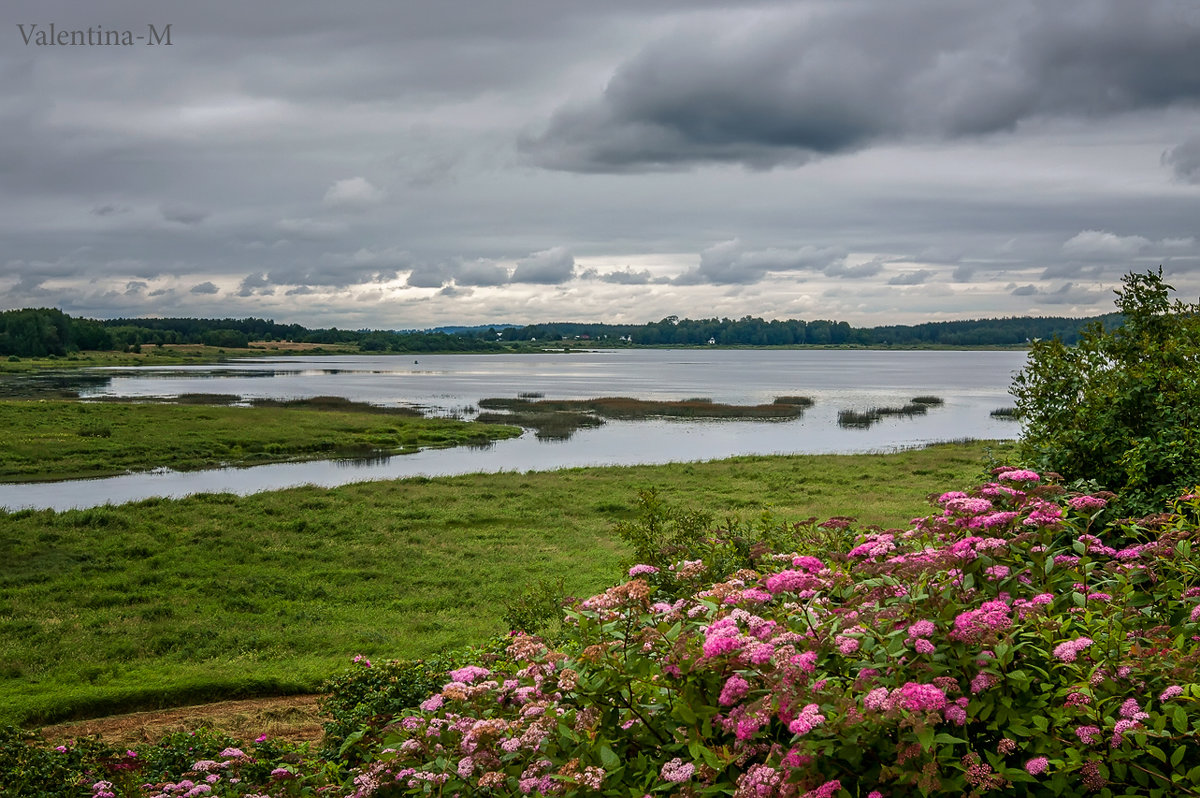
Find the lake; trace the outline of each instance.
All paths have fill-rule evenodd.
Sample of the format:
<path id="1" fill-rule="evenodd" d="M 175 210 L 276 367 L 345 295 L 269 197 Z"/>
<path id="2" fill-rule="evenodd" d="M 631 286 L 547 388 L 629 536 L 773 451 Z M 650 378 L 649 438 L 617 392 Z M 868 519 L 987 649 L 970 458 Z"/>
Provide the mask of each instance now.
<path id="1" fill-rule="evenodd" d="M 694 461 L 752 454 L 840 453 L 884 451 L 961 438 L 1010 439 L 1020 433 L 1018 424 L 989 416 L 992 410 L 1013 405 L 1007 387 L 1027 358 L 1023 351 L 744 350 L 629 350 L 511 355 L 326 356 L 250 359 L 203 366 L 91 369 L 78 375 L 75 388 L 82 398 L 168 398 L 187 393 L 233 394 L 244 398 L 300 398 L 332 395 L 381 405 L 416 407 L 431 415 L 472 417 L 480 399 L 538 392 L 551 399 L 583 399 L 609 395 L 665 400 L 701 397 L 728 404 L 761 404 L 783 395 L 806 395 L 816 402 L 800 418 L 783 421 L 681 420 L 609 421 L 601 427 L 580 430 L 564 441 L 539 440 L 531 433 L 487 447 L 431 450 L 409 455 L 349 461 L 317 461 L 191 472 L 161 471 L 63 483 L 0 485 L 0 507 L 63 509 L 204 492 L 248 493 L 305 484 L 331 486 L 366 480 L 584 466 Z M 903 405 L 917 395 L 935 395 L 945 401 L 922 416 L 885 417 L 868 428 L 843 428 L 837 422 L 839 411 Z"/>

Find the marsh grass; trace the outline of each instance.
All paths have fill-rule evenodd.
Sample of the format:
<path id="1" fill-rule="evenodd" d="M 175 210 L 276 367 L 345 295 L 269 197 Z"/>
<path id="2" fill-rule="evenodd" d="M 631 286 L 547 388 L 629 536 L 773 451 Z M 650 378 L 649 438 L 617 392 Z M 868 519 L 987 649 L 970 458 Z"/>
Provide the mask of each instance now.
<path id="1" fill-rule="evenodd" d="M 0 516 L 0 722 L 39 722 L 253 695 L 310 692 L 358 652 L 373 658 L 414 657 L 477 642 L 502 632 L 505 602 L 542 579 L 561 579 L 568 594 L 587 595 L 611 583 L 627 553 L 612 531 L 614 523 L 634 518 L 637 490 L 654 486 L 676 506 L 756 519 L 767 508 L 782 520 L 855 514 L 868 524 L 922 514 L 927 493 L 978 478 L 987 446 L 977 442 L 880 455 L 748 457 L 704 463 L 482 475 L 355 484 L 332 489 L 304 488 L 238 497 L 214 494 L 64 512 L 27 510 Z"/>
<path id="2" fill-rule="evenodd" d="M 932 403 L 923 403 L 914 401 L 899 407 L 889 406 L 869 408 L 865 411 L 841 410 L 838 414 L 838 425 L 847 428 L 868 428 L 883 418 L 890 416 L 909 417 L 926 414 Z M 929 399 L 933 397 L 917 397 Z"/>
<path id="3" fill-rule="evenodd" d="M 199 393 L 182 393 L 168 400 L 176 404 L 195 405 L 228 405 L 240 402 L 242 398 L 235 394 Z"/>
<path id="4" fill-rule="evenodd" d="M 990 412 L 990 416 L 997 418 L 1009 420 L 1018 420 L 1018 415 L 1016 407 L 1003 407 L 1001 408 L 996 408 Z"/>
<path id="5" fill-rule="evenodd" d="M 534 412 L 507 412 L 509 413 L 482 412 L 475 417 L 477 422 L 489 424 L 514 424 L 527 429 L 533 429 L 536 437 L 541 440 L 568 440 L 578 429 L 599 427 L 605 423 L 603 419 L 589 413 L 564 411 Z"/>
<path id="6" fill-rule="evenodd" d="M 850 410 L 842 410 L 838 412 L 837 422 L 841 427 L 852 428 L 868 428 L 879 420 L 880 416 L 872 411 L 868 411 L 862 412 Z"/>
<path id="7" fill-rule="evenodd" d="M 676 401 L 645 400 L 627 397 L 601 397 L 587 400 L 544 400 L 532 401 L 524 399 L 489 398 L 479 401 L 480 408 L 538 413 L 545 412 L 587 412 L 606 418 L 626 420 L 656 417 L 784 419 L 798 417 L 803 414 L 804 406 L 794 404 L 732 405 L 714 402 L 708 398 L 692 398 Z"/>
<path id="8" fill-rule="evenodd" d="M 321 398 L 284 406 L 253 407 L 205 406 L 152 403 L 0 400 L 0 481 L 17 482 L 104 475 L 162 467 L 179 470 L 352 455 L 405 453 L 421 448 L 483 442 L 519 435 L 517 427 L 409 417 L 413 411 L 360 405 L 335 398 Z"/>
<path id="9" fill-rule="evenodd" d="M 412 417 L 421 417 L 422 413 L 414 408 L 383 406 L 336 396 L 315 396 L 313 397 L 287 399 L 265 398 L 255 398 L 250 400 L 250 404 L 255 407 L 284 408 L 296 408 L 323 411 L 351 412 Z"/>
<path id="10" fill-rule="evenodd" d="M 808 408 L 814 405 L 814 401 L 811 397 L 803 396 L 780 396 L 773 399 L 773 404 L 778 405 L 791 405 Z"/>
<path id="11" fill-rule="evenodd" d="M 923 395 L 912 398 L 909 403 L 913 404 L 931 406 L 939 406 L 944 404 L 944 400 L 940 397 L 929 395 Z"/>

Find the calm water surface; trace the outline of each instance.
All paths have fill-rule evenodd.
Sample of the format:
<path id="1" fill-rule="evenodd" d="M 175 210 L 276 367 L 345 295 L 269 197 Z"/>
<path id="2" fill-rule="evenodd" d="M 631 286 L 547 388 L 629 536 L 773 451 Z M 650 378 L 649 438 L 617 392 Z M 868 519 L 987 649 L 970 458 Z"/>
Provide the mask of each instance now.
<path id="1" fill-rule="evenodd" d="M 567 354 L 302 357 L 238 361 L 216 365 L 87 371 L 78 388 L 82 397 L 151 398 L 193 393 L 235 394 L 244 398 L 299 398 L 329 394 L 382 405 L 418 407 L 433 415 L 472 415 L 479 399 L 537 392 L 548 398 L 589 398 L 612 395 L 665 400 L 701 397 L 733 404 L 769 403 L 779 395 L 809 395 L 817 403 L 799 419 L 784 421 L 694 420 L 610 421 L 602 427 L 578 431 L 567 441 L 538 441 L 531 433 L 484 449 L 454 448 L 362 461 L 318 461 L 181 473 L 164 471 L 50 484 L 0 485 L 0 506 L 63 509 L 204 492 L 248 493 L 306 484 L 333 486 L 357 481 L 484 472 L 540 470 L 574 466 L 680 462 L 750 454 L 877 452 L 959 438 L 1013 438 L 1020 430 L 1015 423 L 991 418 L 990 410 L 1013 404 L 1007 392 L 1013 374 L 1025 364 L 1025 352 L 774 350 L 617 350 Z M 946 402 L 923 416 L 885 418 L 868 429 L 843 429 L 836 424 L 837 411 L 903 404 L 921 394 L 937 395 Z"/>

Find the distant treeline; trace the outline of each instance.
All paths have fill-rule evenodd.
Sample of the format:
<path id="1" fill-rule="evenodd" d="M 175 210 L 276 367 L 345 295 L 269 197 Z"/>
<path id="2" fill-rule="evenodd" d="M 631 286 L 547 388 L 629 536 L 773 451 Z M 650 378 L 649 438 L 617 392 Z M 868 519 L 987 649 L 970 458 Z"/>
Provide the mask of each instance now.
<path id="1" fill-rule="evenodd" d="M 396 332 L 361 330 L 309 329 L 297 324 L 285 325 L 262 319 L 210 319 L 176 318 L 93 320 L 71 317 L 59 310 L 42 308 L 0 312 L 0 355 L 27 357 L 61 356 L 82 350 L 139 350 L 143 346 L 175 344 L 200 344 L 222 348 L 246 348 L 251 341 L 284 341 L 328 345 L 357 345 L 363 352 L 418 352 L 497 351 L 505 348 L 495 340 L 436 332 Z"/>
<path id="2" fill-rule="evenodd" d="M 638 326 L 591 323 L 557 323 L 465 329 L 457 332 L 400 332 L 369 330 L 312 329 L 260 319 L 198 319 L 190 318 L 93 320 L 73 317 L 53 308 L 0 311 L 0 355 L 27 357 L 61 356 L 81 350 L 136 350 L 145 345 L 200 344 L 224 348 L 244 348 L 252 341 L 284 341 L 328 345 L 353 345 L 366 352 L 412 352 L 499 351 L 506 342 L 557 342 L 565 340 L 586 340 L 611 345 L 712 345 L 777 346 L 800 345 L 990 346 L 1020 345 L 1032 340 L 1057 338 L 1074 345 L 1082 328 L 1095 320 L 1110 328 L 1121 324 L 1118 313 L 1087 319 L 1057 317 L 1026 317 L 853 328 L 848 323 L 826 320 L 765 320 L 758 318 L 690 320 L 673 316 Z"/>
<path id="3" fill-rule="evenodd" d="M 1099 321 L 1109 328 L 1120 324 L 1119 313 L 1086 319 L 1055 317 L 1022 317 L 855 328 L 844 322 L 825 320 L 766 320 L 752 317 L 737 319 L 680 319 L 674 316 L 642 325 L 551 323 L 484 331 L 476 330 L 468 334 L 497 336 L 504 341 L 552 341 L 585 337 L 594 340 L 625 340 L 634 345 L 719 345 L 778 346 L 801 345 L 1000 346 L 1021 345 L 1033 340 L 1058 338 L 1068 344 L 1076 344 L 1081 329 L 1093 321 Z"/>

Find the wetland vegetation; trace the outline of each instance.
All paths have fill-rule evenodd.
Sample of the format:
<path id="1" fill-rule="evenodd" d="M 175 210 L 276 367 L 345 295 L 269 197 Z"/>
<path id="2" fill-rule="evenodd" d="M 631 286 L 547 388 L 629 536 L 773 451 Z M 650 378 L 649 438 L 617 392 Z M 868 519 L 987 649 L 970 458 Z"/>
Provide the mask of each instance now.
<path id="1" fill-rule="evenodd" d="M 164 467 L 180 470 L 192 470 L 225 465 L 243 465 L 304 459 L 365 456 L 411 452 L 422 448 L 486 443 L 520 434 L 518 427 L 414 416 L 414 411 L 398 408 L 385 408 L 326 397 L 294 402 L 261 401 L 254 407 L 160 403 L 0 400 L 0 482 L 40 481 L 105 475 Z"/>
<path id="2" fill-rule="evenodd" d="M 297 690 L 353 650 L 352 666 L 329 682 L 327 746 L 319 751 L 258 738 L 251 748 L 204 732 L 121 753 L 89 742 L 27 746 L 17 731 L 0 729 L 0 788 L 50 785 L 43 795 L 106 798 L 168 794 L 243 796 L 250 792 L 392 794 L 719 795 L 820 798 L 893 795 L 1196 795 L 1200 789 L 1200 557 L 1200 463 L 1198 457 L 1200 306 L 1170 301 L 1160 272 L 1128 275 L 1117 299 L 1125 326 L 1086 328 L 1075 348 L 1039 341 L 1013 386 L 1025 438 L 1004 452 L 968 442 L 888 455 L 744 458 L 706 463 L 414 480 L 235 497 L 205 496 L 64 513 L 23 512 L 0 515 L 0 545 L 15 555 L 0 563 L 0 648 L 6 655 L 0 719 L 26 721 L 219 694 Z M 544 610 L 513 624 L 514 612 L 541 603 Z M 431 659 L 372 662 L 371 655 L 423 656 Z M 995 458 L 1020 460 L 980 473 Z M 925 492 L 933 512 L 915 510 Z"/>
<path id="3" fill-rule="evenodd" d="M 919 513 L 929 492 L 978 477 L 987 446 L 965 442 L 886 455 L 751 457 L 703 463 L 480 475 L 356 484 L 330 490 L 305 488 L 247 496 L 205 495 L 57 513 L 50 511 L 0 512 L 0 644 L 5 669 L 0 680 L 0 721 L 36 722 L 248 695 L 312 691 L 354 652 L 374 657 L 414 657 L 481 641 L 504 631 L 504 604 L 527 585 L 560 578 L 569 594 L 587 595 L 604 587 L 630 551 L 613 532 L 614 523 L 634 518 L 637 490 L 654 487 L 673 505 L 712 512 L 717 520 L 735 516 L 758 519 L 765 510 L 785 519 L 847 514 L 881 525 Z"/>
<path id="4" fill-rule="evenodd" d="M 700 397 L 669 401 L 639 399 L 628 397 L 603 397 L 583 400 L 543 399 L 539 392 L 524 392 L 516 398 L 483 398 L 478 404 L 482 411 L 476 420 L 496 424 L 510 423 L 534 429 L 538 438 L 564 440 L 578 429 L 601 426 L 605 419 L 634 420 L 651 418 L 784 420 L 798 418 L 813 402 L 811 398 L 798 396 L 777 397 L 772 404 L 740 405 L 717 403 L 708 398 Z"/>

